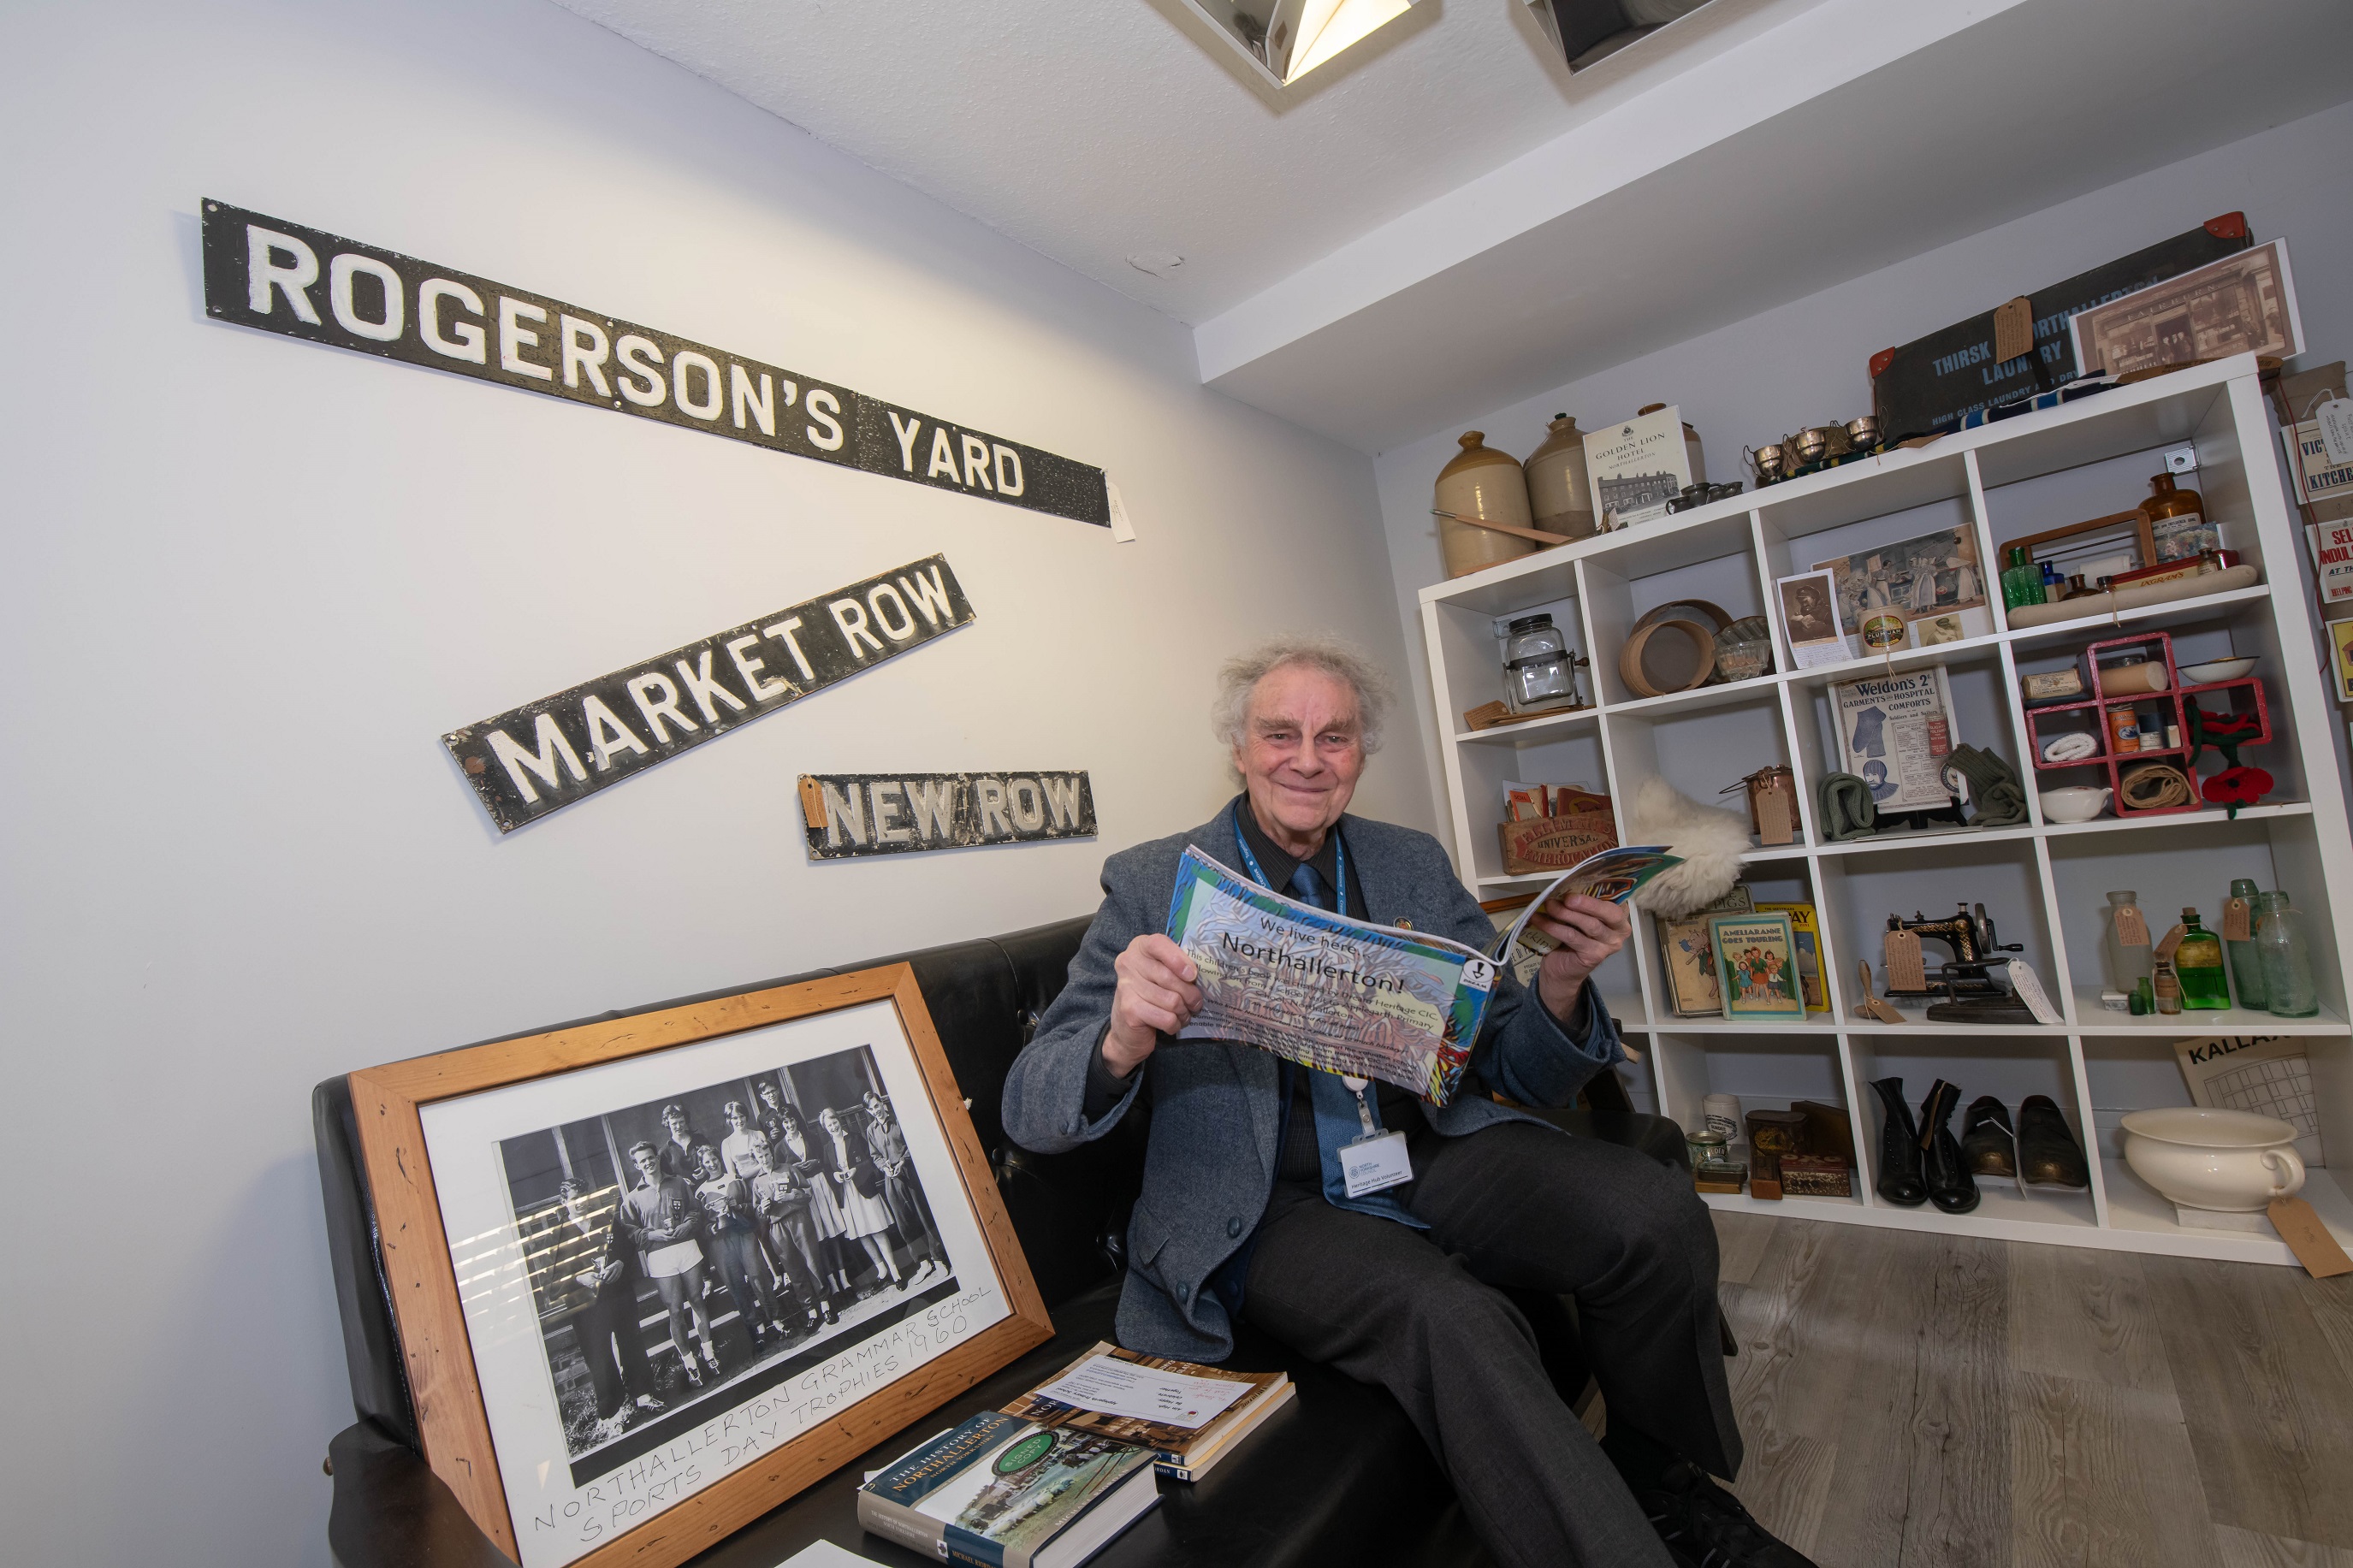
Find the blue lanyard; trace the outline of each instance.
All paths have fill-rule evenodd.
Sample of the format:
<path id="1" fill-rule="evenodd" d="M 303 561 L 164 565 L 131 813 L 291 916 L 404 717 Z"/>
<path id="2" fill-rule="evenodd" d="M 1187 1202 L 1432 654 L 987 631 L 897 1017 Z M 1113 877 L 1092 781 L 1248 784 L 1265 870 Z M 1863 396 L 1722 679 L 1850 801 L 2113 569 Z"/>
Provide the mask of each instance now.
<path id="1" fill-rule="evenodd" d="M 1247 869 L 1255 880 L 1272 890 L 1272 885 L 1250 847 L 1240 821 L 1241 802 L 1238 800 L 1234 806 L 1234 829 L 1237 845 Z M 1345 916 L 1347 912 L 1347 872 L 1345 841 L 1338 836 L 1336 823 L 1333 830 L 1336 877 L 1336 913 Z"/>

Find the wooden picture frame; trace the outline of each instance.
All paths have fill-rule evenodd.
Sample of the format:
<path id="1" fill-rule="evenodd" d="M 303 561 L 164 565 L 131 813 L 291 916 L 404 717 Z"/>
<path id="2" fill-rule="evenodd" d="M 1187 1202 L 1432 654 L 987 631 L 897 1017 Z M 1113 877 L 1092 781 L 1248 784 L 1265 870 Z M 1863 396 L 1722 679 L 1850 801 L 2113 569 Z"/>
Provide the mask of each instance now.
<path id="1" fill-rule="evenodd" d="M 2003 541 L 1996 552 L 2002 569 L 2006 569 L 2013 549 L 2025 547 L 2030 562 L 2039 565 L 2043 558 L 2037 549 L 2096 533 L 2131 531 L 2138 567 L 2146 567 L 2157 563 L 2153 525 L 2146 513 L 2135 509 Z"/>
<path id="2" fill-rule="evenodd" d="M 558 1563 L 605 1568 L 671 1568 L 723 1538 L 1051 1336 L 1053 1331 L 910 966 L 898 964 L 577 1025 L 356 1071 L 348 1076 L 380 1237 L 381 1257 L 426 1459 L 491 1541 L 526 1568 Z M 934 1178 L 917 1191 L 947 1289 L 987 1276 L 1004 1314 L 940 1349 L 850 1404 L 835 1403 L 666 1506 L 648 1506 L 611 1523 L 594 1544 L 551 1539 L 535 1515 L 527 1544 L 493 1437 L 493 1423 L 507 1422 L 510 1438 L 520 1418 L 490 1410 L 445 1222 L 443 1185 L 483 1184 L 470 1163 L 438 1175 L 428 1142 L 445 1137 L 453 1107 L 459 1116 L 534 1114 L 526 1097 L 490 1098 L 523 1085 L 575 1098 L 617 1085 L 640 1095 L 658 1075 L 634 1064 L 695 1047 L 712 1049 L 670 1063 L 681 1073 L 756 1052 L 828 1051 L 772 1069 L 782 1086 L 788 1065 L 831 1065 L 849 1053 L 813 1039 L 865 1026 L 880 1015 L 828 1016 L 886 1003 L 913 1065 L 895 1055 L 900 1039 L 868 1043 L 868 1081 L 888 1050 L 892 1123 L 922 1152 L 901 1162 Z M 499 1247 L 512 1247 L 516 1268 L 524 1261 L 523 1215 L 514 1212 L 509 1237 L 477 1228 L 468 1234 L 469 1285 L 478 1302 Z M 902 1316 L 860 1340 L 846 1313 L 841 1329 L 810 1347 L 828 1366 L 893 1332 L 923 1337 Z M 774 1372 L 782 1388 L 789 1372 L 754 1363 L 749 1371 L 686 1404 L 695 1425 L 750 1407 L 712 1403 Z M 928 1100 L 929 1119 L 918 1128 L 907 1085 Z M 503 1142 L 482 1152 L 483 1167 L 504 1171 Z M 964 1207 L 949 1209 L 943 1171 L 951 1171 Z M 533 1304 L 536 1281 L 523 1284 L 518 1314 Z M 694 1361 L 680 1334 L 681 1379 Z M 554 1351 L 533 1343 L 531 1352 L 544 1355 L 554 1383 Z M 486 1338 L 485 1354 L 515 1354 Z M 602 1068 L 609 1078 L 569 1077 Z M 881 1323 L 892 1303 L 861 1322 Z"/>

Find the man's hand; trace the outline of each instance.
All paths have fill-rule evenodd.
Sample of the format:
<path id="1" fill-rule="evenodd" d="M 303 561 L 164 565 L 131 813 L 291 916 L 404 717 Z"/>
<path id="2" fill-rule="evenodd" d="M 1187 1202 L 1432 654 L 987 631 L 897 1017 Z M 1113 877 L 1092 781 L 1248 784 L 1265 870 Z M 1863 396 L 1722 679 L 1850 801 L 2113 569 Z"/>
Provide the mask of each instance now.
<path id="1" fill-rule="evenodd" d="M 1531 922 L 1562 944 L 1546 956 L 1536 980 L 1540 999 L 1556 1018 L 1567 1019 L 1572 1015 L 1584 984 L 1592 972 L 1624 945 L 1631 931 L 1630 914 L 1623 906 L 1581 894 L 1557 900 L 1535 915 Z"/>
<path id="2" fill-rule="evenodd" d="M 1162 1033 L 1173 1034 L 1184 1027 L 1202 1005 L 1196 967 L 1168 936 L 1155 932 L 1137 936 L 1114 962 L 1117 983 L 1110 1026 L 1101 1047 L 1106 1062 L 1117 1077 L 1127 1078 L 1152 1054 Z"/>

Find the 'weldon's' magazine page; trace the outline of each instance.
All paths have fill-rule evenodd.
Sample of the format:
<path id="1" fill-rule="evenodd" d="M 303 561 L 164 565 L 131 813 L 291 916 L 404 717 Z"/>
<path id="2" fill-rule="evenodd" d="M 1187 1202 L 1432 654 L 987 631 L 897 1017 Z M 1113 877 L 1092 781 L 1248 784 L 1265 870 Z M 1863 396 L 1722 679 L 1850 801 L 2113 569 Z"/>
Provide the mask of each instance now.
<path id="1" fill-rule="evenodd" d="M 1398 1084 L 1439 1106 L 1448 1102 L 1459 1083 L 1497 980 L 1498 966 L 1516 941 L 1539 941 L 1527 917 L 1567 889 L 1621 901 L 1652 875 L 1679 861 L 1660 847 L 1609 849 L 1563 873 L 1485 952 L 1440 936 L 1351 919 L 1277 894 L 1188 847 L 1180 863 L 1166 931 L 1196 965 L 1204 1005 L 1176 1037 L 1239 1040 L 1318 1068 Z"/>

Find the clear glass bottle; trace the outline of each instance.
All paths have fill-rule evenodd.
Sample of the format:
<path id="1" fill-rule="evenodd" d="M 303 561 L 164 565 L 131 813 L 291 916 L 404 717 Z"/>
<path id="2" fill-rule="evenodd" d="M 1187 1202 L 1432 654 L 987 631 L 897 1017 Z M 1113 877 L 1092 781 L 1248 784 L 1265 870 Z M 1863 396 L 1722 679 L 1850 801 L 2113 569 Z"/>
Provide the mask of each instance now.
<path id="1" fill-rule="evenodd" d="M 2152 953 L 2145 918 L 2137 907 L 2136 890 L 2108 891 L 2108 907 L 2105 911 L 2105 954 L 2108 972 L 2107 978 L 2110 988 L 2129 994 L 2153 975 Z M 2137 945 L 2125 945 L 2118 938 L 2118 910 L 2130 909 L 2130 921 L 2137 922 L 2141 935 Z"/>
<path id="2" fill-rule="evenodd" d="M 1577 692 L 1565 638 L 1546 612 L 1513 619 L 1505 647 L 1504 669 L 1507 700 L 1515 712 L 1576 702 Z"/>
<path id="3" fill-rule="evenodd" d="M 2157 1011 L 2159 1015 L 2171 1016 L 2179 1014 L 2182 1010 L 2181 984 L 2171 961 L 2160 959 L 2154 962 L 2154 991 Z"/>
<path id="4" fill-rule="evenodd" d="M 2288 895 L 2280 891 L 2265 891 L 2259 896 L 2254 942 L 2263 967 L 2267 1010 L 2280 1016 L 2312 1016 L 2319 1011 L 2306 940 L 2298 916 L 2290 909 Z"/>
<path id="5" fill-rule="evenodd" d="M 2172 957 L 2184 1007 L 2192 1010 L 2215 1010 L 2230 1008 L 2231 999 L 2221 940 L 2201 925 L 2198 910 L 2186 906 L 2181 912 L 2185 931 Z"/>
<path id="6" fill-rule="evenodd" d="M 2259 891 L 2257 885 L 2252 879 L 2233 879 L 2229 887 L 2229 899 L 2245 902 L 2248 940 L 2230 940 L 2225 930 L 2225 945 L 2239 1007 L 2252 1009 L 2266 1006 L 2261 959 L 2253 939 Z"/>

